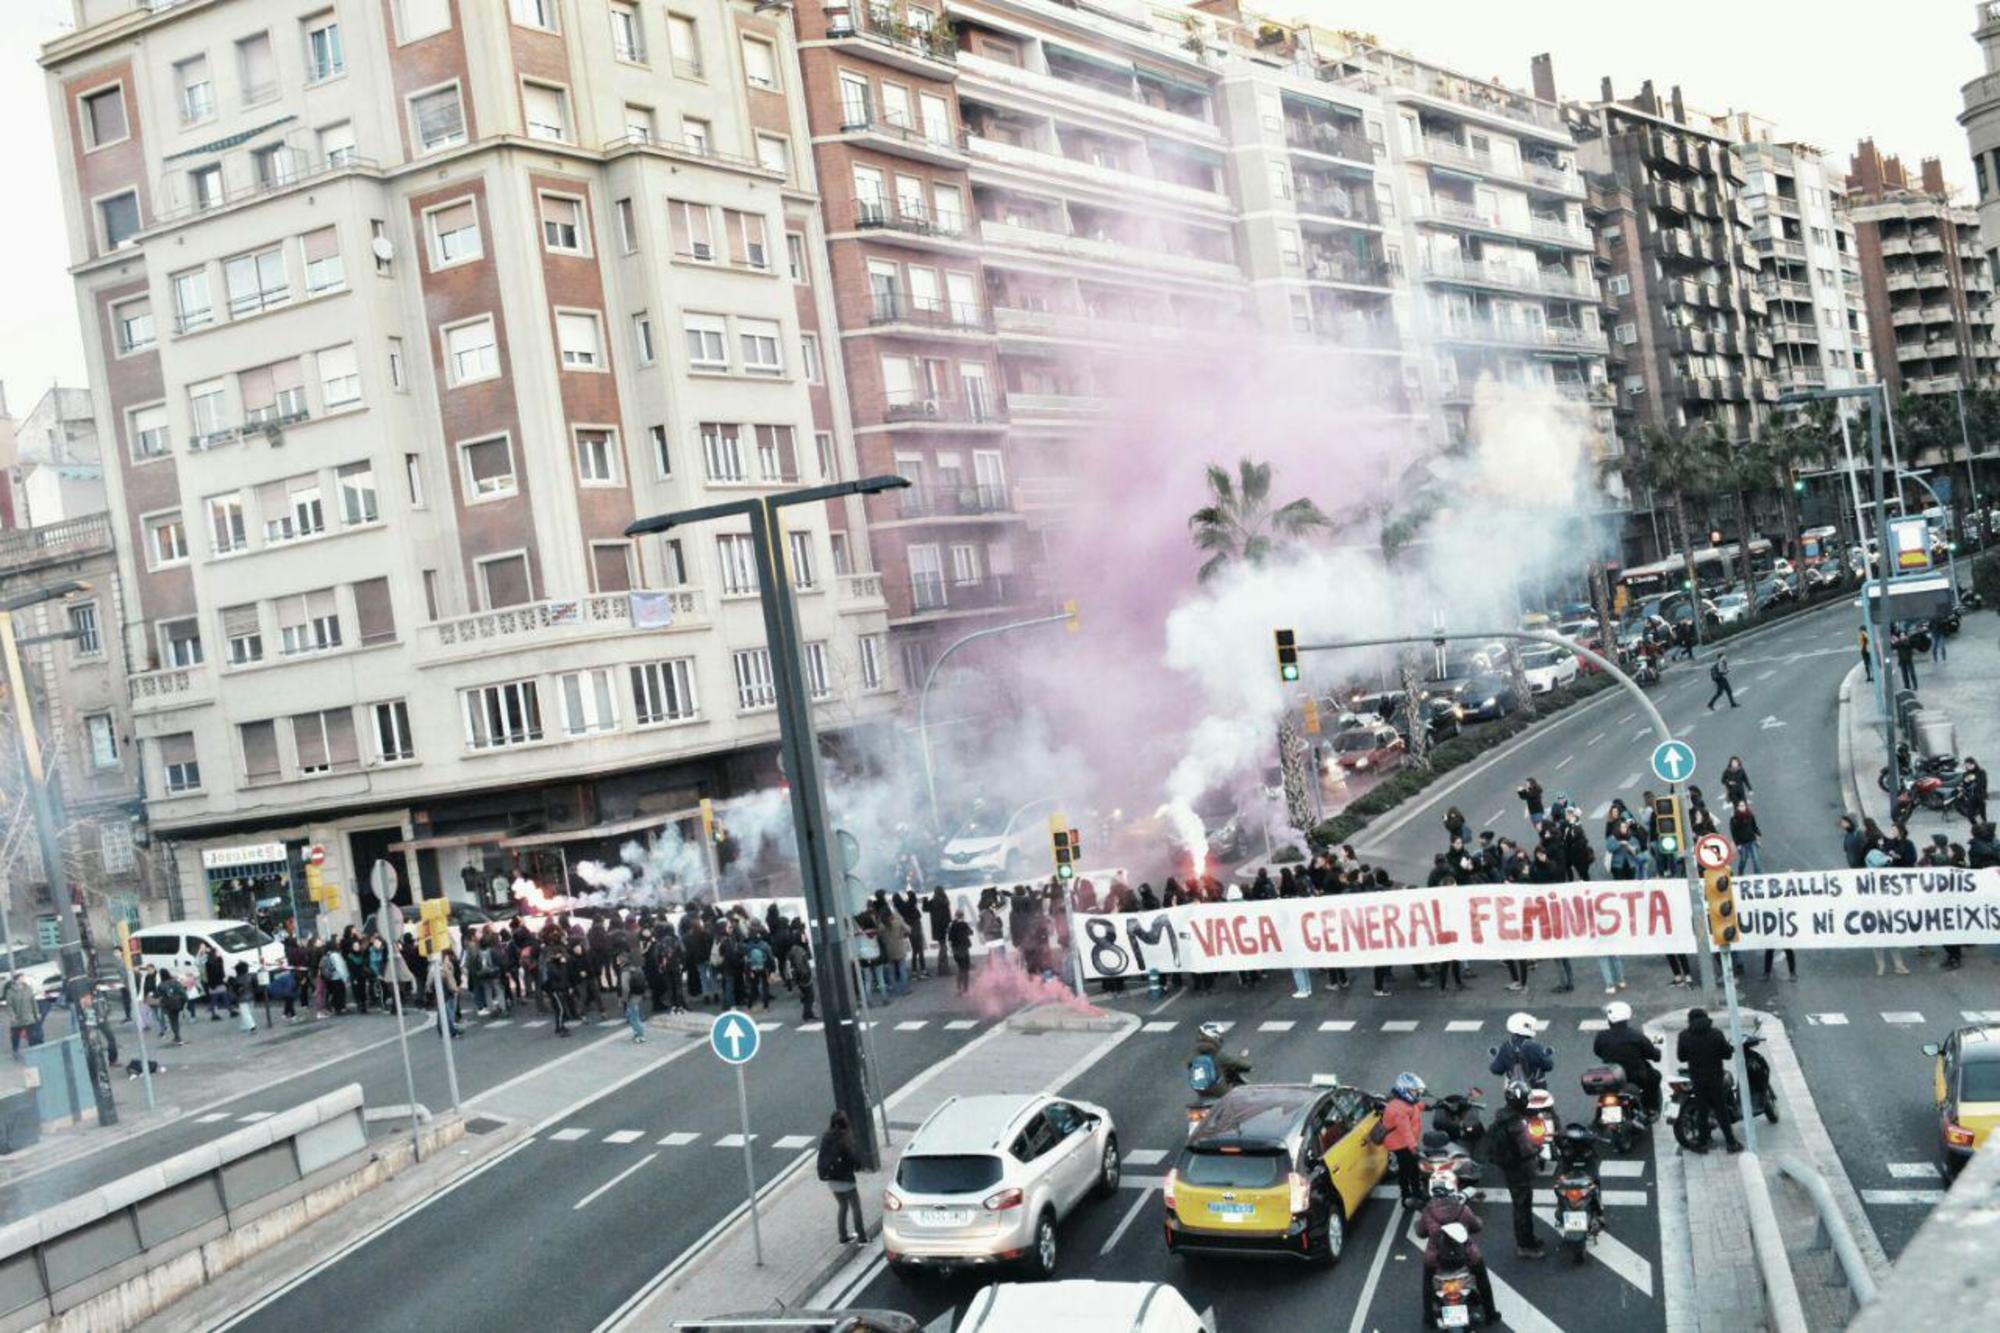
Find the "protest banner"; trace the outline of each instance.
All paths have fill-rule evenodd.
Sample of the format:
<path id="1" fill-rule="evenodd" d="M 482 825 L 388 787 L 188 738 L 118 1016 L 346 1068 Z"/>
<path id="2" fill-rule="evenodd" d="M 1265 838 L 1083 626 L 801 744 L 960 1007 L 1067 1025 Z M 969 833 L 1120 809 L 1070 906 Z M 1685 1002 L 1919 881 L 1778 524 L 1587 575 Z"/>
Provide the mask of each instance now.
<path id="1" fill-rule="evenodd" d="M 1943 868 L 1834 870 L 1739 877 L 1735 880 L 1742 948 L 1876 948 L 1950 944 L 1971 945 L 2000 943 L 2000 869 Z"/>

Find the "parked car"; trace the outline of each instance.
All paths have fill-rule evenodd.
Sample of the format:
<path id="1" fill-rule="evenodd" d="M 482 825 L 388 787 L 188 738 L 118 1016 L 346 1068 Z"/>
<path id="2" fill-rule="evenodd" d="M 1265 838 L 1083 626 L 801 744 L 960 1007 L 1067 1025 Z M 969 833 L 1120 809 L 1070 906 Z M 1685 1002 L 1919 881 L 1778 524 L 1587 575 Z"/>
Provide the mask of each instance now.
<path id="1" fill-rule="evenodd" d="M 1791 590 L 1788 585 L 1775 578 L 1768 578 L 1758 582 L 1755 588 L 1755 605 L 1759 614 L 1774 607 L 1791 600 Z"/>
<path id="2" fill-rule="evenodd" d="M 948 886 L 1022 879 L 1030 865 L 1047 863 L 1048 818 L 1058 810 L 1058 803 L 1049 797 L 1023 803 L 1003 819 L 996 810 L 974 812 L 941 849 L 939 879 Z"/>
<path id="3" fill-rule="evenodd" d="M 982 1288 L 974 1297 L 956 1328 L 957 1333 L 1013 1333 L 1017 1330 L 1042 1330 L 1053 1333 L 1117 1330 L 1121 1333 L 1210 1333 L 1197 1312 L 1175 1288 L 1164 1283 L 1140 1281 L 1127 1282 L 1074 1279 L 1060 1282 L 1027 1284 L 995 1283 Z"/>
<path id="4" fill-rule="evenodd" d="M 1462 734 L 1462 719 L 1455 697 L 1448 695 L 1425 695 L 1418 715 L 1423 717 L 1427 739 L 1432 743 Z M 1410 740 L 1409 717 L 1405 716 L 1396 726 L 1406 745 Z"/>
<path id="5" fill-rule="evenodd" d="M 63 979 L 61 961 L 57 955 L 34 944 L 23 943 L 10 946 L 0 942 L 0 987 L 14 971 L 24 975 L 35 992 L 41 1014 L 45 1017 L 51 1008 L 63 1002 Z M 101 1002 L 122 1001 L 125 985 L 122 968 L 118 961 L 115 947 L 98 951 L 99 976 L 95 990 Z"/>
<path id="6" fill-rule="evenodd" d="M 1471 678 L 1460 687 L 1459 704 L 1462 718 L 1466 720 L 1489 720 L 1505 717 L 1520 706 L 1519 696 L 1509 676 L 1494 674 L 1486 674 Z"/>
<path id="7" fill-rule="evenodd" d="M 149 963 L 183 976 L 192 974 L 195 984 L 190 995 L 204 994 L 201 958 L 204 945 L 212 945 L 222 953 L 226 974 L 233 976 L 238 962 L 247 963 L 252 972 L 280 967 L 284 961 L 283 945 L 259 928 L 247 922 L 216 919 L 197 919 L 145 926 L 131 932 L 131 939 L 138 942 L 142 964 Z"/>
<path id="8" fill-rule="evenodd" d="M 1749 616 L 1750 600 L 1746 594 L 1739 592 L 1730 592 L 1718 597 L 1714 603 L 1719 624 L 1724 626 L 1742 623 Z"/>
<path id="9" fill-rule="evenodd" d="M 904 1278 L 920 1272 L 996 1266 L 1018 1261 L 1040 1278 L 1055 1271 L 1059 1256 L 1058 1226 L 1090 1195 L 1110 1196 L 1118 1186 L 1121 1162 L 1116 1130 L 1109 1112 L 1099 1105 L 1036 1093 L 950 1097 L 923 1122 L 905 1148 L 883 1199 L 882 1243 L 889 1267 Z"/>
<path id="10" fill-rule="evenodd" d="M 768 1309 L 744 1313 L 699 1317 L 676 1321 L 671 1327 L 674 1333 L 920 1333 L 921 1326 L 915 1318 L 901 1312 L 882 1310 L 852 1310 L 834 1311 L 803 1309 L 781 1310 Z"/>
<path id="11" fill-rule="evenodd" d="M 1573 682 L 1579 674 L 1578 660 L 1575 654 L 1567 650 L 1551 647 L 1538 647 L 1522 652 L 1522 673 L 1533 694 L 1548 693 L 1561 686 Z"/>
<path id="12" fill-rule="evenodd" d="M 1347 730 L 1334 738 L 1333 749 L 1337 763 L 1344 769 L 1357 772 L 1377 772 L 1391 770 L 1400 765 L 1405 749 L 1403 737 L 1394 726 L 1377 724 Z"/>

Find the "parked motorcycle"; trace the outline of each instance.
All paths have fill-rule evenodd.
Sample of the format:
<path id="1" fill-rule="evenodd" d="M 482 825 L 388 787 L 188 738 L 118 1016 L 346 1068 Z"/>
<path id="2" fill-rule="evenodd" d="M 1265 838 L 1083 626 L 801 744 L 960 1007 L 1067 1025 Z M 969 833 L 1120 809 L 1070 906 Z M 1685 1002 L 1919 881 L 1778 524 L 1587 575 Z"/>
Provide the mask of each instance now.
<path id="1" fill-rule="evenodd" d="M 1670 1100 L 1667 1109 L 1676 1142 L 1685 1149 L 1696 1152 L 1707 1148 L 1715 1128 L 1708 1108 L 1692 1101 L 1692 1083 L 1683 1064 L 1677 1076 L 1669 1080 Z M 1763 1115 L 1769 1123 L 1776 1124 L 1780 1120 L 1775 1090 L 1771 1087 L 1768 1062 L 1759 1049 L 1761 1038 L 1753 1035 L 1744 1038 L 1742 1044 L 1745 1067 L 1750 1084 L 1752 1113 Z M 1724 1070 L 1730 1123 L 1740 1120 L 1740 1099 L 1733 1073 Z"/>
<path id="2" fill-rule="evenodd" d="M 1648 1122 L 1639 1089 L 1625 1080 L 1623 1069 L 1611 1066 L 1586 1069 L 1582 1075 L 1582 1089 L 1593 1102 L 1593 1130 L 1607 1137 L 1614 1150 L 1621 1155 L 1631 1151 Z"/>
<path id="3" fill-rule="evenodd" d="M 1956 781 L 1959 762 L 1955 755 L 1913 756 L 1907 743 L 1899 743 L 1897 750 L 1897 762 L 1903 785 L 1906 789 L 1925 776 Z M 1878 771 L 1878 787 L 1885 792 L 1890 790 L 1890 770 L 1886 764 Z"/>
<path id="4" fill-rule="evenodd" d="M 1466 1094 L 1450 1094 L 1436 1099 L 1433 1104 L 1432 1126 L 1434 1130 L 1443 1132 L 1449 1139 L 1475 1146 L 1485 1132 L 1485 1126 L 1479 1113 L 1485 1109 L 1484 1103 L 1476 1100 L 1481 1094 L 1481 1089 L 1475 1086 Z"/>
<path id="5" fill-rule="evenodd" d="M 1420 1195 L 1428 1199 L 1433 1180 L 1441 1174 L 1448 1174 L 1455 1185 L 1463 1187 L 1475 1185 L 1480 1181 L 1481 1170 L 1467 1146 L 1442 1130 L 1435 1128 L 1425 1133 L 1418 1159 L 1418 1168 L 1421 1182 Z"/>
<path id="6" fill-rule="evenodd" d="M 1571 1124 L 1558 1135 L 1553 1146 L 1557 1162 L 1554 1186 L 1557 1228 L 1561 1242 L 1576 1263 L 1582 1263 L 1586 1246 L 1594 1241 L 1604 1228 L 1601 1189 L 1598 1174 L 1598 1146 L 1606 1141 L 1582 1124 Z"/>

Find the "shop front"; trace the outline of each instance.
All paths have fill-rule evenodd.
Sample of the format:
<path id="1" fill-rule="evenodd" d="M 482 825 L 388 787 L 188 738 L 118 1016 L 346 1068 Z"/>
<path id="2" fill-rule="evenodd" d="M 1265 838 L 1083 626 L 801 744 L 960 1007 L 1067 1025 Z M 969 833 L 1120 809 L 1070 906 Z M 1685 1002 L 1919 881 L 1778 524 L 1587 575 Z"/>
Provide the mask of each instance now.
<path id="1" fill-rule="evenodd" d="M 302 888 L 301 866 L 307 844 L 302 840 L 273 841 L 203 849 L 201 857 L 210 913 L 218 919 L 251 922 L 272 933 L 285 928 L 288 921 L 296 921 L 301 933 L 309 933 L 316 908 Z"/>

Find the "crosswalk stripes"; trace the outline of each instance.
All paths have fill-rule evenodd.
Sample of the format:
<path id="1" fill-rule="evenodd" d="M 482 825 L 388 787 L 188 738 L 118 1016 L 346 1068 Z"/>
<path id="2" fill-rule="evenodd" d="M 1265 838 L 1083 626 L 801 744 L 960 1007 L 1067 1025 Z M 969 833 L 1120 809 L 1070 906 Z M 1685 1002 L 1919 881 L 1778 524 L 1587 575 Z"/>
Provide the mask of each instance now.
<path id="1" fill-rule="evenodd" d="M 947 1031 L 964 1031 L 969 1030 L 977 1026 L 976 1020 L 949 1020 L 944 1026 Z"/>
<path id="2" fill-rule="evenodd" d="M 657 1146 L 666 1147 L 676 1147 L 687 1146 L 697 1141 L 700 1136 L 694 1133 L 686 1132 L 674 1132 L 666 1135 L 657 1141 Z"/>
<path id="3" fill-rule="evenodd" d="M 1446 1032 L 1478 1032 L 1483 1025 L 1482 1020 L 1451 1020 L 1446 1023 Z"/>
<path id="4" fill-rule="evenodd" d="M 1260 1023 L 1258 1028 L 1259 1032 L 1290 1032 L 1296 1024 L 1291 1020 L 1269 1020 Z"/>
<path id="5" fill-rule="evenodd" d="M 1945 1199 L 1945 1191 L 1941 1189 L 1865 1189 L 1860 1192 L 1863 1204 L 1880 1205 L 1933 1205 Z"/>
<path id="6" fill-rule="evenodd" d="M 1353 1031 L 1356 1026 L 1356 1022 L 1352 1020 L 1324 1020 L 1319 1025 L 1319 1031 L 1326 1032 L 1342 1033 Z"/>
<path id="7" fill-rule="evenodd" d="M 806 1022 L 799 1025 L 799 1031 L 816 1033 L 824 1031 L 825 1026 L 824 1022 L 818 1021 Z"/>
<path id="8" fill-rule="evenodd" d="M 1150 1021 L 1143 1024 L 1142 1031 L 1149 1033 L 1161 1033 L 1173 1031 L 1178 1025 L 1172 1021 Z"/>
<path id="9" fill-rule="evenodd" d="M 1809 1025 L 1820 1026 L 1843 1026 L 1848 1025 L 1848 1017 L 1843 1013 L 1822 1013 L 1820 1014 L 1807 1014 L 1806 1018 Z"/>
<path id="10" fill-rule="evenodd" d="M 491 1029 L 496 1029 L 512 1025 L 515 1020 L 508 1018 L 492 1020 L 485 1021 L 484 1026 Z"/>
<path id="11" fill-rule="evenodd" d="M 1608 1020 L 1601 1018 L 1587 1018 L 1579 1021 L 1578 1030 L 1582 1032 L 1594 1032 L 1608 1030 L 1609 1025 Z"/>
<path id="12" fill-rule="evenodd" d="M 1638 1178 L 1643 1176 L 1646 1168 L 1646 1162 L 1641 1159 L 1616 1159 L 1606 1158 L 1599 1163 L 1600 1176 L 1607 1178 Z"/>
<path id="13" fill-rule="evenodd" d="M 607 1134 L 602 1142 L 609 1144 L 625 1144 L 634 1142 L 643 1137 L 642 1131 L 630 1130 L 621 1130 Z"/>
<path id="14" fill-rule="evenodd" d="M 1894 1179 L 1938 1179 L 1940 1174 L 1936 1164 L 1931 1162 L 1887 1163 L 1887 1170 Z"/>
<path id="15" fill-rule="evenodd" d="M 767 1033 L 781 1030 L 785 1026 L 782 1022 L 774 1021 L 761 1021 L 756 1024 L 759 1031 Z"/>
<path id="16" fill-rule="evenodd" d="M 1385 1020 L 1381 1025 L 1381 1031 L 1402 1033 L 1415 1031 L 1419 1025 L 1417 1020 Z"/>
<path id="17" fill-rule="evenodd" d="M 894 1026 L 895 1031 L 919 1031 L 927 1026 L 927 1020 L 906 1020 L 897 1022 Z"/>
<path id="18" fill-rule="evenodd" d="M 1167 1154 L 1163 1151 L 1154 1149 L 1134 1149 L 1124 1154 L 1124 1163 L 1129 1166 L 1139 1167 L 1156 1165 L 1164 1160 Z"/>
<path id="19" fill-rule="evenodd" d="M 588 1129 L 571 1127 L 555 1131 L 549 1135 L 550 1141 L 563 1142 L 572 1142 L 582 1139 L 590 1132 Z"/>
<path id="20" fill-rule="evenodd" d="M 1881 1015 L 1884 1022 L 1893 1025 L 1921 1025 L 1925 1021 L 1922 1013 L 1913 1011 L 1884 1011 Z"/>
<path id="21" fill-rule="evenodd" d="M 205 1124 L 215 1123 L 232 1118 L 230 1112 L 212 1112 L 194 1118 L 196 1123 Z"/>
<path id="22" fill-rule="evenodd" d="M 1226 1033 L 1230 1031 L 1234 1028 L 1235 1024 L 1233 1020 L 1221 1020 L 1211 1024 L 1219 1033 Z"/>
<path id="23" fill-rule="evenodd" d="M 2000 1023 L 2000 1010 L 1964 1010 L 1961 1015 L 1964 1021 L 1971 1024 Z"/>
<path id="24" fill-rule="evenodd" d="M 550 1020 L 544 1019 L 524 1021 L 522 1025 L 524 1029 L 538 1029 L 548 1026 Z"/>
<path id="25" fill-rule="evenodd" d="M 814 1138 L 809 1135 L 787 1135 L 779 1138 L 772 1143 L 773 1148 L 783 1151 L 795 1151 L 808 1146 L 815 1142 Z"/>
<path id="26" fill-rule="evenodd" d="M 730 1133 L 719 1137 L 715 1142 L 715 1146 L 721 1148 L 742 1148 L 745 1144 L 745 1136 L 740 1133 Z M 754 1133 L 748 1139 L 753 1143 L 757 1137 Z"/>

